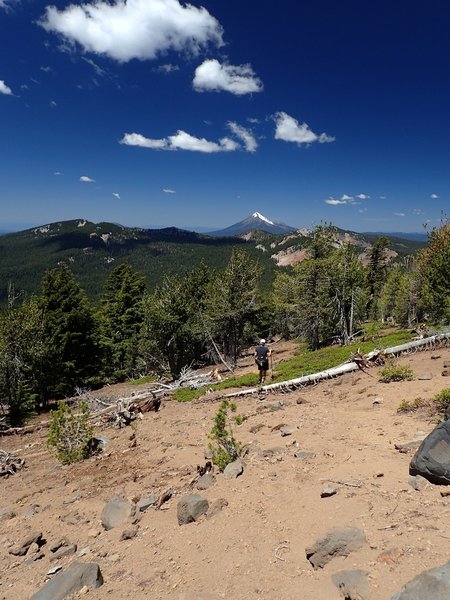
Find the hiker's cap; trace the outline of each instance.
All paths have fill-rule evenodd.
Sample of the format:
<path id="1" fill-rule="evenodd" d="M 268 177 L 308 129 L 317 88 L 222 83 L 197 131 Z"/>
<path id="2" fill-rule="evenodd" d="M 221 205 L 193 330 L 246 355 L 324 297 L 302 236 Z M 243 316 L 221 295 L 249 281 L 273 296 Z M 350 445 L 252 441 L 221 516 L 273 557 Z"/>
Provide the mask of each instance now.
<path id="1" fill-rule="evenodd" d="M 260 344 L 265 344 L 266 342 L 266 340 L 265 339 L 261 339 L 260 342 Z"/>

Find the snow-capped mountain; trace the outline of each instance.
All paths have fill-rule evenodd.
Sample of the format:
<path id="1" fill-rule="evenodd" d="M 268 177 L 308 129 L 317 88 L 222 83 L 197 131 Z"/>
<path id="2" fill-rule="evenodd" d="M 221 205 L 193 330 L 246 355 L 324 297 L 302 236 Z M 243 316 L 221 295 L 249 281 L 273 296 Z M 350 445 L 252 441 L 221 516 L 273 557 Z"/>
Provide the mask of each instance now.
<path id="1" fill-rule="evenodd" d="M 207 235 L 215 236 L 234 237 L 239 236 L 253 230 L 260 230 L 274 234 L 283 234 L 296 231 L 296 228 L 280 223 L 275 222 L 258 212 L 255 212 L 245 219 L 224 229 L 211 232 Z"/>

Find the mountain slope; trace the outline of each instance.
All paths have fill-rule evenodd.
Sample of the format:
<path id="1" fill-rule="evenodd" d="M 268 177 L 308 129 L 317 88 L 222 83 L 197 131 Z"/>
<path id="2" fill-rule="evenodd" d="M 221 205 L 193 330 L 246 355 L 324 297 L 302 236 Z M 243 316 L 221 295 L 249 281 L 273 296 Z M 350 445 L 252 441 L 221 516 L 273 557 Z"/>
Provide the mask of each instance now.
<path id="1" fill-rule="evenodd" d="M 253 230 L 258 230 L 277 235 L 285 234 L 291 232 L 296 231 L 296 228 L 280 223 L 273 222 L 259 212 L 255 212 L 245 219 L 224 229 L 211 232 L 207 234 L 215 237 L 228 237 L 239 236 Z"/>

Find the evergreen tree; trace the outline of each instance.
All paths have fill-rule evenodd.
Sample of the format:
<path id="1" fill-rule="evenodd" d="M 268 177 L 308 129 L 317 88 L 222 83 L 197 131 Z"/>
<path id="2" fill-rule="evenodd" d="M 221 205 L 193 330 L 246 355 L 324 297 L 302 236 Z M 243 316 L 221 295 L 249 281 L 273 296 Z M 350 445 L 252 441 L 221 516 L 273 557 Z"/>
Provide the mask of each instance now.
<path id="1" fill-rule="evenodd" d="M 232 254 L 223 274 L 220 274 L 210 283 L 206 311 L 207 315 L 208 327 L 213 337 L 220 346 L 222 354 L 231 364 L 235 364 L 243 343 L 253 337 L 252 324 L 256 318 L 258 310 L 258 285 L 262 273 L 262 269 L 256 260 L 251 259 L 242 248 L 233 249 Z"/>
<path id="2" fill-rule="evenodd" d="M 40 305 L 44 313 L 44 339 L 46 346 L 46 361 L 44 369 L 44 394 L 46 400 L 53 396 L 59 397 L 72 394 L 76 386 L 89 384 L 93 376 L 98 373 L 98 348 L 96 342 L 97 333 L 95 320 L 85 294 L 77 281 L 67 266 L 63 264 L 57 268 L 46 272 L 43 278 Z"/>
<path id="3" fill-rule="evenodd" d="M 418 260 L 418 266 L 421 294 L 421 308 L 429 319 L 436 322 L 450 323 L 450 223 L 447 218 L 439 228 L 435 228 L 431 230 L 428 236 L 428 245 L 420 254 Z"/>
<path id="4" fill-rule="evenodd" d="M 105 354 L 105 370 L 107 375 L 116 378 L 121 378 L 134 375 L 142 364 L 140 364 L 139 349 L 139 339 L 140 331 L 143 321 L 143 301 L 145 289 L 144 277 L 135 271 L 129 263 L 125 262 L 117 266 L 111 273 L 104 287 L 99 315 L 102 347 Z"/>
<path id="5" fill-rule="evenodd" d="M 14 426 L 20 426 L 35 409 L 38 403 L 42 362 L 45 355 L 45 347 L 43 337 L 43 314 L 36 300 L 32 299 L 21 306 L 16 306 L 13 291 L 10 287 L 8 307 L 0 318 L 0 394 L 3 403 L 7 405 L 10 424 Z"/>
<path id="6" fill-rule="evenodd" d="M 371 250 L 369 257 L 369 263 L 367 281 L 368 291 L 369 297 L 367 305 L 367 314 L 369 318 L 376 320 L 379 316 L 379 299 L 383 285 L 385 281 L 387 273 L 387 264 L 388 256 L 387 251 L 389 244 L 389 240 L 383 236 L 377 239 Z"/>

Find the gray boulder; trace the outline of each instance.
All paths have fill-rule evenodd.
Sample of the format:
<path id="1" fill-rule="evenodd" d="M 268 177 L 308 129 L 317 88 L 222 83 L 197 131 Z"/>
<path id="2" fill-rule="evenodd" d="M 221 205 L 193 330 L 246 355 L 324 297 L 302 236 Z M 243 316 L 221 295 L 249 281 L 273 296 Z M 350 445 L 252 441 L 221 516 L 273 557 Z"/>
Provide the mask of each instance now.
<path id="1" fill-rule="evenodd" d="M 138 501 L 136 505 L 137 509 L 141 512 L 145 512 L 149 507 L 155 505 L 158 499 L 156 495 L 152 493 L 150 493 L 150 494 L 142 498 Z"/>
<path id="2" fill-rule="evenodd" d="M 334 584 L 339 590 L 345 600 L 367 600 L 369 591 L 368 588 L 368 573 L 361 570 L 348 570 L 338 572 L 331 576 Z"/>
<path id="3" fill-rule="evenodd" d="M 237 459 L 227 465 L 223 472 L 225 478 L 228 479 L 234 479 L 236 478 L 243 473 L 244 469 L 243 465 L 240 459 Z"/>
<path id="4" fill-rule="evenodd" d="M 208 500 L 207 500 L 199 495 L 194 494 L 183 497 L 178 503 L 177 508 L 177 517 L 179 525 L 187 524 L 196 521 L 201 516 L 207 513 L 209 506 Z"/>
<path id="5" fill-rule="evenodd" d="M 436 427 L 423 441 L 410 463 L 409 471 L 410 475 L 415 476 L 420 475 L 432 483 L 444 485 L 450 485 L 450 420 L 445 420 Z"/>
<path id="6" fill-rule="evenodd" d="M 124 498 L 123 495 L 118 495 L 108 502 L 105 506 L 102 512 L 101 519 L 102 524 L 105 529 L 109 530 L 124 522 L 135 515 L 136 506 Z"/>
<path id="7" fill-rule="evenodd" d="M 347 556 L 352 552 L 361 548 L 366 541 L 365 535 L 363 531 L 357 528 L 351 527 L 345 527 L 343 528 L 337 528 L 329 531 L 323 539 L 319 540 L 312 546 L 305 549 L 307 559 L 315 569 L 322 568 L 335 556 Z"/>
<path id="8" fill-rule="evenodd" d="M 205 473 L 205 474 L 201 476 L 197 482 L 197 486 L 196 486 L 198 490 L 205 490 L 209 488 L 213 485 L 215 481 L 215 476 L 210 473 Z"/>
<path id="9" fill-rule="evenodd" d="M 403 587 L 400 592 L 393 595 L 391 600 L 448 600 L 450 597 L 450 561 L 442 566 L 423 572 Z"/>
<path id="10" fill-rule="evenodd" d="M 98 563 L 88 563 L 74 562 L 64 571 L 60 572 L 31 597 L 30 600 L 62 600 L 72 594 L 76 593 L 85 586 L 92 589 L 100 587 L 103 583 L 103 579 Z"/>

